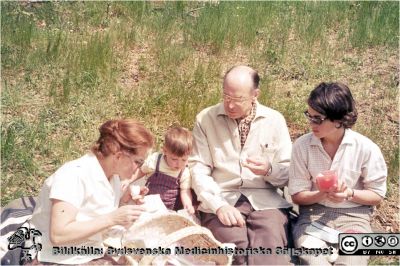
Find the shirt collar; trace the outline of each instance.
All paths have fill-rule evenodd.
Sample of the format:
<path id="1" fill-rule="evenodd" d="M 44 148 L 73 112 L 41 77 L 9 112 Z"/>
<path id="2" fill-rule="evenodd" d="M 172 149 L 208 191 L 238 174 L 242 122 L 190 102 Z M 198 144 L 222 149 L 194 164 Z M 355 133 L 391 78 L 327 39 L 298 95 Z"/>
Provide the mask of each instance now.
<path id="1" fill-rule="evenodd" d="M 355 142 L 353 140 L 354 138 L 354 132 L 350 129 L 345 129 L 345 133 L 342 141 L 341 144 L 348 144 L 350 145 Z"/>
<path id="2" fill-rule="evenodd" d="M 91 169 L 93 176 L 93 178 L 97 180 L 98 181 L 105 182 L 106 180 L 109 184 L 109 181 L 105 174 L 105 173 L 97 157 L 92 153 L 88 153 L 87 155 L 88 163 L 92 165 Z"/>
<path id="3" fill-rule="evenodd" d="M 340 145 L 350 145 L 353 143 L 354 133 L 351 129 L 345 129 L 345 132 L 342 141 Z M 311 133 L 312 135 L 310 143 L 310 145 L 319 146 L 323 147 L 322 146 L 321 140 L 315 136 L 315 135 Z"/>

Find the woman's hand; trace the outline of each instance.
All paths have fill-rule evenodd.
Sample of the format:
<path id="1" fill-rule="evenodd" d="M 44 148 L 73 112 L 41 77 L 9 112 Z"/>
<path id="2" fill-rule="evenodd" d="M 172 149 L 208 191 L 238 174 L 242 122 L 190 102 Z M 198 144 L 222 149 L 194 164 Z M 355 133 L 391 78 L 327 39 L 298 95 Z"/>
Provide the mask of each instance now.
<path id="1" fill-rule="evenodd" d="M 141 168 L 138 168 L 133 175 L 129 178 L 121 181 L 121 189 L 123 193 L 127 190 L 130 184 L 137 180 L 141 178 L 145 175 L 140 169 Z"/>
<path id="2" fill-rule="evenodd" d="M 348 196 L 347 189 L 348 189 L 346 184 L 342 181 L 338 180 L 338 186 L 334 189 L 330 189 L 332 190 L 328 191 L 328 200 L 329 200 L 336 203 L 340 203 L 346 200 Z"/>
<path id="3" fill-rule="evenodd" d="M 302 191 L 292 195 L 292 199 L 295 204 L 304 205 L 309 205 L 320 202 L 321 201 L 327 199 L 328 195 L 328 193 L 326 192 L 322 192 L 318 190 L 314 190 L 316 191 Z"/>
<path id="4" fill-rule="evenodd" d="M 149 190 L 146 186 L 142 186 L 141 188 L 140 186 L 140 191 L 139 195 L 131 195 L 131 197 L 134 203 L 140 205 L 144 203 L 144 197 L 149 191 Z"/>
<path id="5" fill-rule="evenodd" d="M 110 214 L 111 223 L 114 225 L 121 225 L 125 227 L 130 227 L 134 221 L 136 221 L 145 210 L 142 206 L 138 205 L 127 205 L 120 207 L 111 213 Z"/>

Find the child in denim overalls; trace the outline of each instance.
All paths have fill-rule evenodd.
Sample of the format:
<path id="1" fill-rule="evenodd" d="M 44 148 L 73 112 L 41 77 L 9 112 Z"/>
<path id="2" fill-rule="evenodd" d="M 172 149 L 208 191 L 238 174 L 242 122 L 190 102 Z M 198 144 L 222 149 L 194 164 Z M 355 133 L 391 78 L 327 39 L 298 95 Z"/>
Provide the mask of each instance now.
<path id="1" fill-rule="evenodd" d="M 132 178 L 133 181 L 146 176 L 146 185 L 149 190 L 148 194 L 159 194 L 166 207 L 171 210 L 186 209 L 191 215 L 195 212 L 192 201 L 191 182 L 191 176 L 187 164 L 188 158 L 192 150 L 192 144 L 193 140 L 191 132 L 184 128 L 180 127 L 171 127 L 166 133 L 162 152 L 157 152 L 150 155 Z"/>

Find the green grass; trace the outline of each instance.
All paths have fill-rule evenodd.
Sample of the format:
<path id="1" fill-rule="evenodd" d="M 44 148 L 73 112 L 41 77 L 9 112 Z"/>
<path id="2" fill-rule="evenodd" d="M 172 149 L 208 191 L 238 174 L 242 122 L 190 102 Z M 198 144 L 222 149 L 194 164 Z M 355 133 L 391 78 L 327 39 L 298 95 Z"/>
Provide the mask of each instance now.
<path id="1" fill-rule="evenodd" d="M 360 117 L 355 129 L 370 138 L 381 147 L 389 169 L 389 195 L 395 198 L 398 191 L 399 164 L 398 123 L 398 70 L 399 2 L 270 2 L 122 2 L 104 1 L 100 2 L 43 2 L 39 3 L 1 2 L 1 66 L 2 70 L 1 179 L 1 206 L 20 195 L 37 195 L 43 180 L 64 163 L 83 154 L 97 138 L 97 128 L 105 120 L 116 117 L 132 117 L 143 121 L 155 134 L 159 145 L 166 128 L 175 122 L 192 129 L 195 116 L 202 109 L 220 101 L 221 79 L 226 70 L 236 64 L 249 64 L 259 71 L 262 78 L 260 102 L 280 111 L 286 118 L 293 140 L 308 131 L 308 126 L 302 115 L 309 92 L 321 81 L 342 81 L 348 84 L 357 100 Z"/>

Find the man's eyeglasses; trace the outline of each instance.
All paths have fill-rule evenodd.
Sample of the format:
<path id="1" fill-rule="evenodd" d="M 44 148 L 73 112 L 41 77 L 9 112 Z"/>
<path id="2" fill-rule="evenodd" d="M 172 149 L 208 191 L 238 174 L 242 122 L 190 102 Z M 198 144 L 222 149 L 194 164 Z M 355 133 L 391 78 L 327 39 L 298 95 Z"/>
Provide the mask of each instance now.
<path id="1" fill-rule="evenodd" d="M 308 111 L 304 111 L 304 114 L 307 119 L 312 123 L 319 125 L 321 125 L 327 118 L 328 117 L 315 116 L 311 116 Z"/>
<path id="2" fill-rule="evenodd" d="M 242 96 L 238 97 L 234 97 L 227 94 L 223 93 L 223 100 L 227 102 L 237 103 L 239 104 L 251 99 L 252 97 L 253 96 L 245 97 Z"/>

